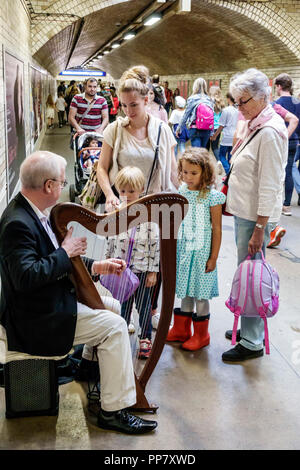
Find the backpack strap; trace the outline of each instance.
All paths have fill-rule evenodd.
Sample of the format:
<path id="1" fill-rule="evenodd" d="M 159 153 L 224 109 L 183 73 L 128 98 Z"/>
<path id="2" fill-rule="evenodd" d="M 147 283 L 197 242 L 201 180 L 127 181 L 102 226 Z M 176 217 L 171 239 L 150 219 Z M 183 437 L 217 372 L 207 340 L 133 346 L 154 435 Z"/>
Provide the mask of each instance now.
<path id="1" fill-rule="evenodd" d="M 249 283 L 249 279 L 251 267 L 251 263 L 247 262 L 241 262 L 239 269 L 239 285 L 238 294 L 235 306 L 233 313 L 234 313 L 234 322 L 232 334 L 232 340 L 231 344 L 234 345 L 236 344 L 236 338 L 239 316 L 243 314 L 246 306 L 249 289 L 250 288 Z M 246 289 L 243 296 L 242 289 L 242 285 L 246 285 Z"/>
<path id="2" fill-rule="evenodd" d="M 261 262 L 253 261 L 252 280 L 252 297 L 253 303 L 259 315 L 264 323 L 264 328 L 265 344 L 266 354 L 270 354 L 269 341 L 268 327 L 267 322 L 267 311 L 269 306 L 269 302 L 264 303 L 262 293 L 262 278 L 265 261 L 264 256 Z M 260 271 L 256 277 L 255 274 L 260 267 Z"/>

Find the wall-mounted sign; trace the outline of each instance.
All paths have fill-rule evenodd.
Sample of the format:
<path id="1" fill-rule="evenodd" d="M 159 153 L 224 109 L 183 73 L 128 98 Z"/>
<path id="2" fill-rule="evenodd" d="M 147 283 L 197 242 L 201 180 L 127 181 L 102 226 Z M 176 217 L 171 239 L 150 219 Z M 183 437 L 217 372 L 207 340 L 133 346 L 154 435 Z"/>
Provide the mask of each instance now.
<path id="1" fill-rule="evenodd" d="M 102 71 L 81 70 L 75 70 L 77 69 L 73 70 L 66 70 L 59 73 L 60 76 L 85 76 L 90 77 L 88 76 L 102 77 L 106 76 L 106 72 Z"/>

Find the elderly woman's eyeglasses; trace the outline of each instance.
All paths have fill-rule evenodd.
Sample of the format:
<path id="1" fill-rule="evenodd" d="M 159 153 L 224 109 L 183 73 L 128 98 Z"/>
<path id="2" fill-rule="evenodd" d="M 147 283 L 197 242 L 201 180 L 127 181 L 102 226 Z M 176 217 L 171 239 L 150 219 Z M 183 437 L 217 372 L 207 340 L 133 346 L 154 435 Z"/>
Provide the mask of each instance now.
<path id="1" fill-rule="evenodd" d="M 60 187 L 63 189 L 64 188 L 68 185 L 68 181 L 66 180 L 62 181 L 52 178 L 48 178 L 48 179 L 44 181 L 44 185 L 47 181 L 50 181 L 48 180 L 58 182 L 60 183 Z"/>
<path id="2" fill-rule="evenodd" d="M 248 103 L 253 97 L 248 98 L 250 99 L 243 101 L 241 99 L 239 103 L 236 103 L 238 107 L 240 107 Z"/>

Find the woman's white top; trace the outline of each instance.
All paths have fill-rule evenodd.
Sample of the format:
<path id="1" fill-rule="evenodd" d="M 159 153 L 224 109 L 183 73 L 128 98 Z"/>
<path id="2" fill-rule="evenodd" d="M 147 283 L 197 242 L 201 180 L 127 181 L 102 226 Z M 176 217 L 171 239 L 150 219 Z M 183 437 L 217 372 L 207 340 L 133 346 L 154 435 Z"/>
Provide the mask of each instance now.
<path id="1" fill-rule="evenodd" d="M 172 147 L 176 147 L 177 143 L 169 126 L 156 117 L 149 115 L 148 128 L 148 138 L 140 140 L 131 135 L 126 128 L 129 122 L 127 118 L 118 117 L 116 121 L 107 126 L 103 134 L 104 141 L 113 149 L 112 164 L 109 173 L 110 184 L 114 183 L 117 173 L 125 166 L 137 166 L 144 172 L 146 184 L 152 167 L 157 140 L 159 125 L 162 122 L 162 126 L 159 146 L 158 171 L 155 171 L 150 185 L 150 192 L 173 191 L 173 185 L 171 181 L 171 165 Z"/>
<path id="2" fill-rule="evenodd" d="M 256 221 L 258 216 L 264 216 L 269 217 L 269 222 L 278 222 L 281 215 L 283 199 L 283 187 L 285 179 L 285 168 L 287 163 L 288 149 L 288 136 L 284 121 L 278 114 L 274 115 L 253 138 L 248 145 L 241 144 L 239 148 L 232 156 L 232 169 L 229 180 L 228 191 L 226 205 L 226 210 L 233 215 L 252 221 Z M 280 134 L 275 130 L 275 129 L 280 129 Z M 245 141 L 249 140 L 250 135 Z"/>

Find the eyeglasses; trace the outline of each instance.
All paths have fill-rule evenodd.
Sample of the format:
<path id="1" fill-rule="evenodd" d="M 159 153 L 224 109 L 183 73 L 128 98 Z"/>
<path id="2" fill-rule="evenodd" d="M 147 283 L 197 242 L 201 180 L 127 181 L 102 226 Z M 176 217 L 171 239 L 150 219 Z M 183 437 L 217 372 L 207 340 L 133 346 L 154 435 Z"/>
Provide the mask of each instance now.
<path id="1" fill-rule="evenodd" d="M 58 182 L 60 183 L 60 187 L 63 189 L 64 188 L 68 185 L 68 181 L 66 180 L 62 181 L 55 179 L 51 178 L 53 179 L 48 178 L 48 179 L 44 181 L 44 185 L 47 181 L 50 181 L 48 180 Z"/>
<path id="2" fill-rule="evenodd" d="M 239 103 L 236 103 L 238 107 L 240 107 L 248 103 L 253 97 L 248 98 L 250 99 L 243 101 L 241 99 Z"/>

